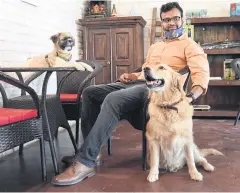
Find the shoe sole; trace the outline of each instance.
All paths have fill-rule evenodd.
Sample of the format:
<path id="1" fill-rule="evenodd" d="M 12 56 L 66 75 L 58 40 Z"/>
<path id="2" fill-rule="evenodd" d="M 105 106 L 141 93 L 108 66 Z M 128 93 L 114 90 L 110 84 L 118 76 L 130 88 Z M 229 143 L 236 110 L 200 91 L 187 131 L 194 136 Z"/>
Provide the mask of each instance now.
<path id="1" fill-rule="evenodd" d="M 82 181 L 87 178 L 89 178 L 95 175 L 95 171 L 89 173 L 88 174 L 81 178 L 79 178 L 73 181 L 69 182 L 51 182 L 51 184 L 59 186 L 67 186 L 76 184 Z"/>

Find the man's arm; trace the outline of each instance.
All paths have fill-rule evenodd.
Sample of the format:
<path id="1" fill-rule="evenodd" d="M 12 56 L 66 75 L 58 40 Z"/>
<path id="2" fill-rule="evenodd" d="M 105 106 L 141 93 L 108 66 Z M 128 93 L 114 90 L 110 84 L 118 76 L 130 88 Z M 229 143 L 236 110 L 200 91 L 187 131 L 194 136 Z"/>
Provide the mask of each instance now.
<path id="1" fill-rule="evenodd" d="M 209 64 L 207 58 L 207 56 L 199 45 L 195 43 L 192 43 L 186 47 L 185 52 L 187 63 L 191 72 L 191 77 L 193 85 L 191 90 L 188 94 L 189 98 L 189 102 L 192 102 L 193 99 L 196 99 L 202 95 L 205 95 L 207 91 L 209 80 L 210 75 L 209 68 Z"/>

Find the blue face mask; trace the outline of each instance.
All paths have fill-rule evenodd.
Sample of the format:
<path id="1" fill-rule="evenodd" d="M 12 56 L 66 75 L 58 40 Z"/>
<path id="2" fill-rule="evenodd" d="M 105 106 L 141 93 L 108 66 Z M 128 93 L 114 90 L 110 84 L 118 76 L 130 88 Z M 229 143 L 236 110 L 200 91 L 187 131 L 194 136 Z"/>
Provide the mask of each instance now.
<path id="1" fill-rule="evenodd" d="M 183 24 L 180 28 L 173 30 L 165 31 L 164 34 L 166 39 L 172 39 L 180 37 L 183 33 L 184 31 L 184 29 Z"/>

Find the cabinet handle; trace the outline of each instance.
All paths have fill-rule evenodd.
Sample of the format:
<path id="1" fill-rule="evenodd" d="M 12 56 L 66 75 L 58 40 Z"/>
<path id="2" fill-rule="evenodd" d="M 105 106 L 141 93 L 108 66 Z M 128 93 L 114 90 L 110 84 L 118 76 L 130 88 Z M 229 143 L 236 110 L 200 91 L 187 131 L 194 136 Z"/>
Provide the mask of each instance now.
<path id="1" fill-rule="evenodd" d="M 110 61 L 107 61 L 107 65 L 110 65 Z"/>

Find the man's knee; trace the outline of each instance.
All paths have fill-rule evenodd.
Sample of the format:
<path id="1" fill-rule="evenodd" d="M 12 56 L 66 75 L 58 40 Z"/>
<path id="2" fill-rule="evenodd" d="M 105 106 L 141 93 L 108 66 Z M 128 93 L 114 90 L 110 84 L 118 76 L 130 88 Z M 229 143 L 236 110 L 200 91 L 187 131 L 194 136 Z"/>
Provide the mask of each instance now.
<path id="1" fill-rule="evenodd" d="M 117 92 L 111 92 L 113 93 L 109 93 L 106 97 L 104 101 L 104 103 L 111 105 L 117 104 L 118 100 L 118 94 L 115 93 Z"/>
<path id="2" fill-rule="evenodd" d="M 111 92 L 113 93 L 108 94 L 104 100 L 102 105 L 102 109 L 104 109 L 112 113 L 114 112 L 118 114 L 120 113 L 122 106 L 123 105 L 119 97 L 119 93 L 118 95 L 116 92 Z"/>

